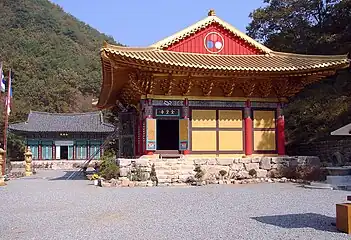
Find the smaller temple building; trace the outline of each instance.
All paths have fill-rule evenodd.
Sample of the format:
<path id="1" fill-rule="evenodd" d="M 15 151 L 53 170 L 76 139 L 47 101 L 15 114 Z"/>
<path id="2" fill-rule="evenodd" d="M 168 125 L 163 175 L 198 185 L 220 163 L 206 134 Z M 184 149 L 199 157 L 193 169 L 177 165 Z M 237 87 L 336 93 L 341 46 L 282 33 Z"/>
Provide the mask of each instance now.
<path id="1" fill-rule="evenodd" d="M 9 130 L 18 135 L 24 136 L 26 140 L 26 146 L 30 148 L 33 154 L 33 160 L 87 160 L 91 155 L 95 159 L 99 159 L 103 153 L 102 145 L 106 137 L 114 131 L 114 126 L 103 121 L 103 116 L 101 112 L 75 113 L 52 113 L 31 111 L 26 122 L 11 124 Z"/>

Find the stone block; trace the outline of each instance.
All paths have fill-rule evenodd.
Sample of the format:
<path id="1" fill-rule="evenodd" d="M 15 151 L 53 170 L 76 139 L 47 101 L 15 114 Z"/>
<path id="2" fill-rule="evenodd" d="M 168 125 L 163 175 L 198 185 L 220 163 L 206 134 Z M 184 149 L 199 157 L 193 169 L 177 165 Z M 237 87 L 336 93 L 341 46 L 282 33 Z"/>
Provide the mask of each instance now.
<path id="1" fill-rule="evenodd" d="M 249 171 L 252 169 L 257 170 L 259 169 L 259 163 L 245 163 L 244 165 L 246 170 Z"/>
<path id="2" fill-rule="evenodd" d="M 185 182 L 188 180 L 186 179 L 193 178 L 193 175 L 189 174 L 184 174 L 186 175 L 179 175 L 178 178 L 181 182 Z"/>
<path id="3" fill-rule="evenodd" d="M 129 179 L 122 179 L 121 184 L 120 182 L 121 187 L 128 187 L 131 182 Z"/>
<path id="4" fill-rule="evenodd" d="M 209 159 L 202 158 L 198 158 L 200 159 L 195 159 L 193 160 L 194 164 L 199 165 L 203 165 L 207 164 L 208 160 Z"/>
<path id="5" fill-rule="evenodd" d="M 243 164 L 251 163 L 251 158 L 241 158 L 239 162 L 240 163 L 245 163 Z"/>
<path id="6" fill-rule="evenodd" d="M 219 165 L 228 166 L 232 164 L 233 164 L 233 158 L 217 158 L 216 161 L 217 159 L 217 164 Z"/>
<path id="7" fill-rule="evenodd" d="M 149 162 L 151 162 L 147 159 L 136 159 L 135 162 L 136 166 L 143 167 L 149 167 Z"/>
<path id="8" fill-rule="evenodd" d="M 208 159 L 207 164 L 210 165 L 216 165 L 217 163 L 216 159 L 212 158 L 210 159 Z"/>
<path id="9" fill-rule="evenodd" d="M 178 164 L 178 159 L 166 159 L 168 160 L 164 160 L 166 165 L 173 166 L 177 164 Z"/>
<path id="10" fill-rule="evenodd" d="M 281 163 L 286 161 L 284 159 L 283 157 L 272 157 L 271 160 L 272 158 L 272 163 L 275 164 Z"/>
<path id="11" fill-rule="evenodd" d="M 266 170 L 270 170 L 271 168 L 271 158 L 269 157 L 265 157 L 261 158 L 261 159 L 259 167 L 262 169 Z"/>
<path id="12" fill-rule="evenodd" d="M 267 176 L 268 171 L 263 169 L 258 169 L 257 171 L 256 169 L 257 176 L 255 177 L 260 178 L 266 178 Z"/>
<path id="13" fill-rule="evenodd" d="M 236 171 L 238 171 L 244 169 L 244 164 L 242 163 L 235 163 L 229 166 L 231 170 Z"/>
<path id="14" fill-rule="evenodd" d="M 139 181 L 141 182 L 136 182 L 135 185 L 136 186 L 142 187 L 146 187 L 147 185 L 147 181 Z"/>
<path id="15" fill-rule="evenodd" d="M 123 167 L 125 168 L 120 168 L 120 174 L 118 174 L 122 177 L 127 177 L 130 172 L 130 169 L 127 167 Z"/>
<path id="16" fill-rule="evenodd" d="M 255 157 L 251 159 L 251 162 L 254 163 L 260 163 L 261 161 L 261 157 Z"/>
<path id="17" fill-rule="evenodd" d="M 117 159 L 117 162 L 118 166 L 122 167 L 126 167 L 131 165 L 131 159 Z"/>
<path id="18" fill-rule="evenodd" d="M 248 171 L 241 170 L 243 171 L 239 171 L 237 174 L 237 178 L 240 179 L 245 179 L 250 178 L 250 176 L 248 172 Z"/>
<path id="19" fill-rule="evenodd" d="M 315 156 L 308 156 L 306 160 L 306 164 L 310 166 L 314 166 L 319 167 L 321 163 L 320 158 Z"/>

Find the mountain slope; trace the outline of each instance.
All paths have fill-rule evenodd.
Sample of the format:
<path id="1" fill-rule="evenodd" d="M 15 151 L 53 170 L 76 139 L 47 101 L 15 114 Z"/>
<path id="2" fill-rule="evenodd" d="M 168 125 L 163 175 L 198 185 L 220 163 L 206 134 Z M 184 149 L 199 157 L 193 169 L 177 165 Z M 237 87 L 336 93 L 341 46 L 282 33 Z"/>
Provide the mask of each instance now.
<path id="1" fill-rule="evenodd" d="M 101 78 L 99 51 L 104 39 L 114 43 L 112 38 L 100 33 L 96 30 L 66 13 L 58 6 L 46 0 L 1 0 L 0 5 L 0 58 L 4 63 L 5 71 L 10 67 L 15 70 L 15 78 L 13 82 L 14 110 L 10 117 L 10 121 L 24 121 L 29 109 L 41 111 L 60 112 L 82 111 L 89 110 L 91 106 L 91 97 L 96 96 L 99 90 Z"/>

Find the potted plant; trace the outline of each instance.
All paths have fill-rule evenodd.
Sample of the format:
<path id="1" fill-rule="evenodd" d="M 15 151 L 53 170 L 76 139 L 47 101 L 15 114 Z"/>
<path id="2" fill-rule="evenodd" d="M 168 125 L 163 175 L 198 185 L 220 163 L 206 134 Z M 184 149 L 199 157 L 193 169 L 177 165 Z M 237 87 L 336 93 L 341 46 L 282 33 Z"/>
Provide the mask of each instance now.
<path id="1" fill-rule="evenodd" d="M 93 174 L 91 179 L 93 182 L 94 186 L 100 186 L 101 184 L 101 180 L 99 175 L 95 173 L 96 174 Z"/>

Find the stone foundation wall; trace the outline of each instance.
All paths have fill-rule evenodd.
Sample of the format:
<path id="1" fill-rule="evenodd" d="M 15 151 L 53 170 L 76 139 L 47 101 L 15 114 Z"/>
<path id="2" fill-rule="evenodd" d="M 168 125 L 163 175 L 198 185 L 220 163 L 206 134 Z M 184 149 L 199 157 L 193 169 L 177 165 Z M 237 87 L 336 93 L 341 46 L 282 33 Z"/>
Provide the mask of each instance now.
<path id="1" fill-rule="evenodd" d="M 256 170 L 257 178 L 275 177 L 279 169 L 283 169 L 285 167 L 308 166 L 320 166 L 320 161 L 318 157 L 308 156 L 299 156 L 297 157 L 264 157 L 242 158 L 200 158 L 192 159 L 188 158 L 172 159 L 148 159 L 144 158 L 138 159 L 118 159 L 117 162 L 120 167 L 120 173 L 121 177 L 126 177 L 130 176 L 130 172 L 137 167 L 148 176 L 151 171 L 151 166 L 154 164 L 159 183 L 181 183 L 185 182 L 190 178 L 194 178 L 195 173 L 194 170 L 196 165 L 200 165 L 202 170 L 204 171 L 204 180 L 215 180 L 221 178 L 220 171 L 223 170 L 226 172 L 224 178 L 229 179 L 247 179 L 253 177 L 248 173 L 252 169 Z"/>
<path id="2" fill-rule="evenodd" d="M 31 162 L 34 169 L 51 169 L 56 170 L 60 169 L 65 170 L 70 170 L 80 168 L 82 165 L 86 160 L 35 160 Z M 24 161 L 12 161 L 10 166 L 14 169 L 24 168 Z M 99 161 L 97 160 L 92 160 L 89 165 L 89 167 L 93 167 L 96 161 L 97 162 Z"/>

